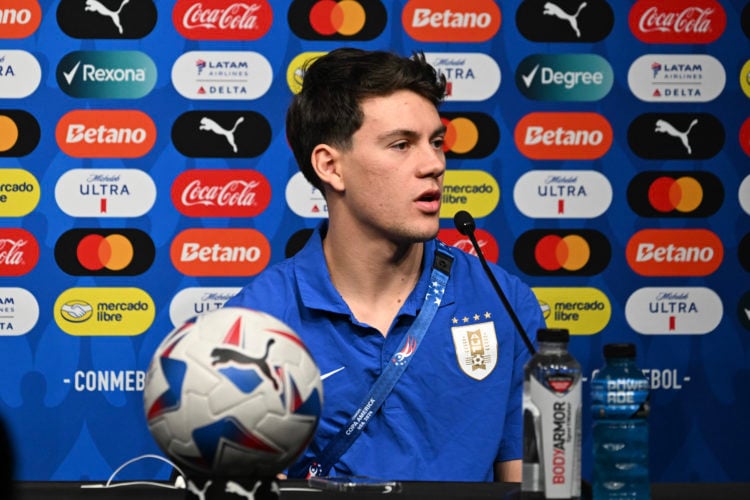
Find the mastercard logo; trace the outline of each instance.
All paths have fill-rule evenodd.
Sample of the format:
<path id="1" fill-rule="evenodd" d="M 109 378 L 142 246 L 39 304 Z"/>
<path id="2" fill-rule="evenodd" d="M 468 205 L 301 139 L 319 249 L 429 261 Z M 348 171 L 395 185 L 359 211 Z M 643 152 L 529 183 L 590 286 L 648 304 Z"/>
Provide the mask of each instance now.
<path id="1" fill-rule="evenodd" d="M 628 187 L 627 198 L 630 206 L 638 215 L 646 217 L 706 217 L 715 214 L 724 202 L 724 189 L 720 180 L 713 174 L 707 171 L 665 172 L 649 171 L 640 173 L 633 178 Z"/>
<path id="2" fill-rule="evenodd" d="M 137 229 L 105 229 L 89 228 L 87 229 L 73 229 L 62 234 L 56 243 L 54 252 L 57 264 L 65 272 L 72 275 L 109 276 L 115 275 L 128 276 L 138 275 L 149 269 L 154 261 L 155 249 L 153 242 L 145 232 Z"/>
<path id="3" fill-rule="evenodd" d="M 25 111 L 21 110 L 0 110 L 0 157 L 19 157 L 24 156 L 30 153 L 35 149 L 39 142 L 41 134 L 40 127 L 37 121 L 32 115 Z"/>
<path id="4" fill-rule="evenodd" d="M 600 273 L 607 267 L 611 258 L 611 248 L 609 242 L 603 234 L 595 230 L 532 230 L 522 234 L 518 239 L 514 247 L 514 259 L 519 269 L 530 275 L 564 276 L 575 275 L 589 276 Z"/>
<path id="5" fill-rule="evenodd" d="M 445 125 L 446 130 L 443 148 L 448 159 L 478 159 L 486 157 L 494 152 L 500 142 L 500 131 L 496 122 L 487 114 L 476 112 L 465 112 L 463 113 L 441 113 L 441 121 Z"/>
<path id="6" fill-rule="evenodd" d="M 387 18 L 386 9 L 380 1 L 335 0 L 298 0 L 293 2 L 288 11 L 288 24 L 293 33 L 299 37 L 308 40 L 336 40 L 359 41 L 372 40 L 381 34 L 386 26 Z"/>

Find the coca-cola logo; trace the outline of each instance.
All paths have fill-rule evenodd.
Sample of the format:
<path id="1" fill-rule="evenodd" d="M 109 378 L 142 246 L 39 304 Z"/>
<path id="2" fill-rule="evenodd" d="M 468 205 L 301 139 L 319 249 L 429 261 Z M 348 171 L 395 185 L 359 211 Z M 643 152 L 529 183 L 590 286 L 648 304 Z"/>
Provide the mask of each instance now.
<path id="1" fill-rule="evenodd" d="M 448 245 L 463 251 L 471 255 L 477 256 L 477 253 L 470 239 L 455 229 L 444 228 L 439 231 L 438 238 Z M 497 263 L 499 256 L 499 249 L 498 244 L 492 234 L 485 230 L 481 229 L 476 229 L 475 236 L 479 247 L 486 260 L 490 262 Z"/>
<path id="2" fill-rule="evenodd" d="M 0 276 L 18 276 L 26 274 L 36 266 L 39 258 L 39 247 L 38 243 L 32 234 L 23 229 L 17 228 L 11 228 L 7 229 L 0 229 Z"/>
<path id="3" fill-rule="evenodd" d="M 270 5 L 264 0 L 245 1 L 227 0 L 183 0 L 177 2 L 173 10 L 173 23 L 178 32 L 186 38 L 194 40 L 257 40 L 266 34 L 271 27 L 273 15 Z"/>
<path id="4" fill-rule="evenodd" d="M 196 217 L 253 217 L 263 212 L 270 202 L 271 190 L 269 182 L 261 173 L 251 170 L 192 170 L 184 172 L 177 177 L 172 186 L 171 196 L 174 204 L 179 211 L 185 215 Z"/>
<path id="5" fill-rule="evenodd" d="M 640 0 L 632 6 L 629 15 L 629 23 L 632 33 L 640 40 L 647 43 L 663 43 L 684 44 L 711 43 L 718 39 L 724 31 L 726 26 L 726 13 L 720 4 L 714 0 Z"/>

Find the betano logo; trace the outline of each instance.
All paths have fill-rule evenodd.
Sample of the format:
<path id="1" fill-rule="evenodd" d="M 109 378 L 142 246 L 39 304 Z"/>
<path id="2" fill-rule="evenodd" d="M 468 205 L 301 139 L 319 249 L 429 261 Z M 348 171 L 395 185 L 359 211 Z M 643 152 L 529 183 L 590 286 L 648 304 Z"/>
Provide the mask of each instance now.
<path id="1" fill-rule="evenodd" d="M 612 312 L 611 304 L 607 296 L 600 290 L 590 287 L 535 287 L 531 289 L 539 301 L 548 328 L 565 328 L 573 335 L 593 335 L 603 330 L 609 322 Z"/>
<path id="2" fill-rule="evenodd" d="M 34 210 L 38 204 L 40 199 L 40 184 L 33 174 L 23 169 L 0 169 L 0 217 L 22 217 L 28 214 Z"/>
<path id="3" fill-rule="evenodd" d="M 702 335 L 712 332 L 719 324 L 723 315 L 723 305 L 721 299 L 713 290 L 703 287 L 646 287 L 635 291 L 628 299 L 625 306 L 625 314 L 626 320 L 632 329 L 641 334 L 648 335 Z"/>
<path id="4" fill-rule="evenodd" d="M 40 251 L 39 245 L 37 241 L 31 233 L 24 229 L 18 228 L 0 228 L 0 277 L 5 276 L 19 276 L 24 275 L 31 271 L 36 265 L 39 259 Z"/>
<path id="5" fill-rule="evenodd" d="M 445 101 L 483 101 L 492 97 L 500 87 L 501 79 L 501 71 L 496 61 L 490 56 L 480 53 L 459 53 L 431 52 L 424 55 L 426 59 L 437 71 L 445 76 L 447 85 Z"/>
<path id="6" fill-rule="evenodd" d="M 500 142 L 500 131 L 498 125 L 489 115 L 478 112 L 441 112 L 441 120 L 446 128 L 443 147 L 447 159 L 478 159 L 487 157 L 494 152 Z"/>
<path id="7" fill-rule="evenodd" d="M 32 94 L 38 87 L 41 81 L 42 73 L 41 67 L 38 61 L 31 53 L 21 50 L 0 50 L 0 99 L 5 98 L 19 99 L 24 98 Z"/>
<path id="8" fill-rule="evenodd" d="M 172 263 L 178 271 L 188 276 L 234 276 L 241 277 L 254 276 L 264 269 L 270 260 L 271 249 L 269 242 L 262 233 L 254 229 L 187 229 L 178 234 L 172 242 L 170 252 Z"/>
<path id="9" fill-rule="evenodd" d="M 192 217 L 254 217 L 263 212 L 269 204 L 271 196 L 271 186 L 265 176 L 259 172 L 247 169 L 231 169 L 215 170 L 193 169 L 181 173 L 172 184 L 171 195 L 173 203 L 180 213 Z"/>
<path id="10" fill-rule="evenodd" d="M 521 176 L 514 187 L 513 196 L 516 206 L 524 215 L 534 218 L 594 218 L 604 213 L 609 207 L 612 201 L 613 193 L 612 187 L 606 176 L 593 170 L 532 170 Z"/>
<path id="11" fill-rule="evenodd" d="M 56 300 L 53 309 L 54 318 L 58 327 L 67 334 L 74 336 L 135 336 L 143 333 L 152 325 L 155 315 L 155 305 L 153 299 L 143 290 L 132 287 L 112 287 L 90 288 L 69 288 L 60 294 Z"/>
<path id="12" fill-rule="evenodd" d="M 600 56 L 593 54 L 534 54 L 523 59 L 516 69 L 515 81 L 518 88 L 523 95 L 531 99 L 543 101 L 596 101 L 605 97 L 610 91 L 614 81 L 613 71 L 607 60 Z"/>
<path id="13" fill-rule="evenodd" d="M 41 136 L 40 126 L 34 116 L 27 112 L 22 110 L 0 110 L 0 157 L 22 157 L 32 152 L 38 144 Z"/>
<path id="14" fill-rule="evenodd" d="M 714 232 L 703 229 L 644 229 L 633 235 L 626 246 L 626 259 L 630 267 L 638 274 L 645 276 L 707 276 L 717 270 L 723 259 L 723 246 L 721 241 Z"/>
<path id="15" fill-rule="evenodd" d="M 500 189 L 496 180 L 488 172 L 480 170 L 446 170 L 444 178 L 443 191 L 440 212 L 440 218 L 452 218 L 460 210 L 467 210 L 476 217 L 483 217 L 489 215 L 497 207 L 500 197 Z"/>
<path id="16" fill-rule="evenodd" d="M 76 276 L 133 276 L 141 274 L 150 268 L 154 260 L 155 254 L 154 243 L 145 232 L 132 228 L 111 229 L 89 228 L 80 228 L 67 231 L 60 236 L 55 245 L 54 253 L 57 264 L 66 273 Z"/>
<path id="17" fill-rule="evenodd" d="M 55 186 L 55 199 L 61 210 L 72 217 L 138 217 L 148 212 L 156 201 L 156 187 L 152 178 L 146 173 L 135 168 L 115 169 L 101 169 L 83 168 L 68 170 L 59 178 Z"/>
<path id="18" fill-rule="evenodd" d="M 606 268 L 611 258 L 611 246 L 605 236 L 598 231 L 586 229 L 570 230 L 546 229 L 537 229 L 525 232 L 516 241 L 514 248 L 514 259 L 518 267 L 526 274 L 538 276 L 570 276 L 574 275 L 587 276 L 598 274 Z"/>
<path id="19" fill-rule="evenodd" d="M 296 0 L 290 5 L 287 16 L 288 24 L 292 32 L 297 36 L 306 40 L 353 41 L 365 41 L 374 39 L 382 33 L 386 25 L 388 16 L 385 8 L 379 0 Z"/>
<path id="20" fill-rule="evenodd" d="M 179 94 L 188 99 L 203 100 L 250 100 L 259 98 L 267 92 L 271 85 L 273 77 L 273 71 L 270 63 L 261 53 L 249 51 L 192 51 L 181 54 L 173 65 L 171 73 L 172 84 Z"/>
<path id="21" fill-rule="evenodd" d="M 568 159 L 591 160 L 600 158 L 609 150 L 613 139 L 613 133 L 611 125 L 602 115 L 591 112 L 533 112 L 523 117 L 516 126 L 514 136 L 516 145 L 520 152 L 530 159 L 548 160 L 557 159 Z"/>
<path id="22" fill-rule="evenodd" d="M 409 0 L 402 11 L 402 21 L 403 27 L 407 34 L 416 40 L 423 42 L 483 42 L 492 38 L 500 30 L 501 20 L 501 14 L 499 6 L 493 0 L 443 0 L 437 4 L 429 0 Z"/>
<path id="23" fill-rule="evenodd" d="M 0 337 L 19 336 L 24 335 L 30 331 L 37 323 L 39 318 L 39 306 L 35 297 L 28 290 L 17 287 L 4 287 L 0 289 L 0 303 L 2 306 L 2 314 L 0 317 Z"/>
<path id="24" fill-rule="evenodd" d="M 455 229 L 451 228 L 444 228 L 439 230 L 438 238 L 448 245 L 463 251 L 471 255 L 478 256 L 470 239 Z M 488 262 L 498 263 L 499 255 L 499 248 L 497 242 L 490 232 L 480 228 L 475 229 L 475 238 L 479 247 Z"/>
<path id="25" fill-rule="evenodd" d="M 150 93 L 157 81 L 157 67 L 148 55 L 139 51 L 74 51 L 64 56 L 58 64 L 56 72 L 57 83 L 61 90 L 70 96 L 78 98 L 119 99 L 136 99 L 144 97 Z"/>
<path id="26" fill-rule="evenodd" d="M 0 39 L 17 39 L 26 38 L 33 34 L 39 27 L 42 17 L 42 12 L 39 3 L 35 0 L 16 0 L 12 2 L 5 2 L 0 9 Z"/>
<path id="27" fill-rule="evenodd" d="M 706 217 L 715 214 L 724 202 L 724 189 L 720 180 L 712 173 L 705 171 L 674 171 L 670 172 L 654 171 L 648 171 L 637 174 L 630 182 L 627 192 L 627 200 L 634 212 L 643 217 Z"/>
<path id="28" fill-rule="evenodd" d="M 726 14 L 722 6 L 716 0 L 638 0 L 631 8 L 629 15 L 629 26 L 636 38 L 645 43 L 686 44 L 705 44 L 715 42 L 723 33 L 726 26 Z"/>
<path id="29" fill-rule="evenodd" d="M 66 113 L 57 124 L 55 134 L 57 143 L 61 150 L 70 156 L 80 158 L 138 158 L 148 153 L 155 144 L 157 132 L 154 122 L 146 113 L 138 110 L 112 110 L 76 110 Z"/>
<path id="30" fill-rule="evenodd" d="M 265 0 L 242 1 L 238 0 L 180 0 L 175 3 L 172 13 L 173 24 L 180 35 L 191 40 L 225 40 L 248 41 L 256 40 L 264 36 L 272 26 L 273 14 L 270 4 Z"/>

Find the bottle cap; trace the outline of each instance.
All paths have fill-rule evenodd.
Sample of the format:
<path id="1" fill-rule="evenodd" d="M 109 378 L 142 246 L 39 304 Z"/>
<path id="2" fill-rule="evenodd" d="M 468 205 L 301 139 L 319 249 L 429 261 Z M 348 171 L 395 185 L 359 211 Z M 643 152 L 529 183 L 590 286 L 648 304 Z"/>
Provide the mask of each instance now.
<path id="1" fill-rule="evenodd" d="M 605 358 L 636 358 L 636 348 L 634 344 L 630 343 L 611 343 L 609 344 L 605 344 L 603 348 L 603 353 Z"/>
<path id="2" fill-rule="evenodd" d="M 548 328 L 546 329 L 539 329 L 537 332 L 537 340 L 540 342 L 550 342 L 563 343 L 569 341 L 569 331 L 566 329 L 560 329 Z"/>

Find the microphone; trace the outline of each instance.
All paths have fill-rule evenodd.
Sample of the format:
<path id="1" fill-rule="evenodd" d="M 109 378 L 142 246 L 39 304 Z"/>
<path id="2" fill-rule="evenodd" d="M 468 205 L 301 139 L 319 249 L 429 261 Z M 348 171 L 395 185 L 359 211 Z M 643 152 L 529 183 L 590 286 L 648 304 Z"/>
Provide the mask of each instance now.
<path id="1" fill-rule="evenodd" d="M 522 338 L 531 356 L 535 355 L 536 351 L 533 345 L 510 304 L 507 298 L 488 265 L 486 260 L 479 246 L 474 233 L 476 227 L 475 222 L 471 214 L 466 211 L 460 210 L 454 216 L 454 225 L 459 232 L 469 238 L 479 258 L 486 275 L 488 276 L 497 294 Z"/>

